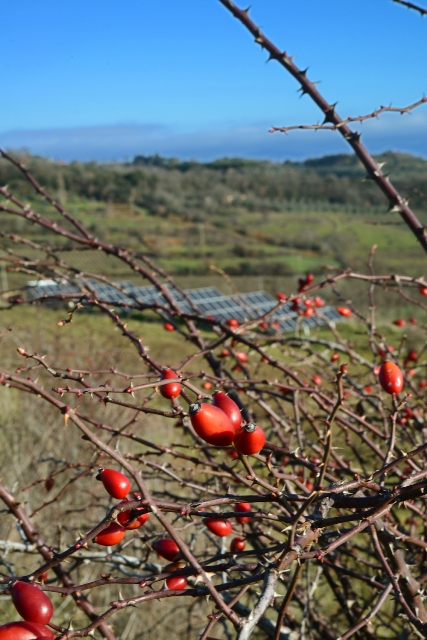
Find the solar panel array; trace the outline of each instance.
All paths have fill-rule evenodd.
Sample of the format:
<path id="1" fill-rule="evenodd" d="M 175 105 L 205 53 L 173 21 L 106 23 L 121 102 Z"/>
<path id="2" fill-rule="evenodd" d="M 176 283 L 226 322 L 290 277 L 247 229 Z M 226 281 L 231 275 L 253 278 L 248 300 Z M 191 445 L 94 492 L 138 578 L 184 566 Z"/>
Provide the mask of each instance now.
<path id="1" fill-rule="evenodd" d="M 217 321 L 225 321 L 234 318 L 240 322 L 254 320 L 268 313 L 277 305 L 277 301 L 265 291 L 261 291 L 225 296 L 216 287 L 209 287 L 186 290 L 185 295 L 171 287 L 166 287 L 168 293 L 175 301 L 180 310 L 184 313 L 193 314 L 195 310 L 188 301 L 192 302 L 200 314 L 213 317 Z M 140 308 L 144 306 L 160 305 L 172 311 L 169 301 L 155 286 L 139 287 L 129 281 L 116 283 L 117 287 L 97 281 L 89 281 L 90 287 L 99 300 L 108 304 L 123 305 L 128 308 Z M 326 305 L 318 309 L 313 317 L 303 317 L 291 309 L 291 303 L 286 303 L 270 314 L 266 320 L 271 330 L 286 332 L 294 331 L 297 323 L 307 330 L 328 322 L 336 322 L 342 319 L 334 307 Z M 44 280 L 27 283 L 27 297 L 29 301 L 41 301 L 70 296 L 74 297 L 87 291 L 83 284 L 72 284 L 65 281 Z"/>

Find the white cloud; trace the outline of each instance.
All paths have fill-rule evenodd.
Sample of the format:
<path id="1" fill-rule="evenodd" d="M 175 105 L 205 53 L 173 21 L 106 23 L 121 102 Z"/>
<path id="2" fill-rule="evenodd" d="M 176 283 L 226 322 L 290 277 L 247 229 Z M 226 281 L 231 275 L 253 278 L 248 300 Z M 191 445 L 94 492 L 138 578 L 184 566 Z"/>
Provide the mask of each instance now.
<path id="1" fill-rule="evenodd" d="M 280 161 L 287 159 L 303 160 L 304 158 L 351 151 L 337 132 L 321 131 L 295 131 L 285 135 L 280 133 L 268 134 L 271 123 L 259 122 L 250 125 L 208 130 L 184 131 L 158 124 L 126 124 L 73 128 L 34 130 L 18 130 L 0 133 L 0 146 L 10 149 L 26 149 L 32 153 L 66 161 L 77 160 L 97 160 L 101 161 L 131 159 L 136 155 L 151 155 L 157 153 L 167 157 L 173 156 L 184 159 L 210 160 L 225 156 L 237 156 L 268 159 Z M 377 119 L 355 124 L 352 128 L 362 132 L 362 140 L 373 154 L 388 150 L 403 151 L 427 157 L 427 113 L 419 111 L 401 116 L 386 114 Z"/>

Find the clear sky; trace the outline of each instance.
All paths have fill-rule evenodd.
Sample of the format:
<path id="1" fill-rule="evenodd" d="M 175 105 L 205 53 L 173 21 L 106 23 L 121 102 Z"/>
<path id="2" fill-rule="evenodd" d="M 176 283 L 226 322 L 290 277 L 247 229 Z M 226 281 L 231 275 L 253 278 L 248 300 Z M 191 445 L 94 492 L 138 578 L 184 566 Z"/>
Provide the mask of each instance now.
<path id="1" fill-rule="evenodd" d="M 320 114 L 307 96 L 300 99 L 295 81 L 275 62 L 266 63 L 267 55 L 217 0 L 20 0 L 2 0 L 0 38 L 2 64 L 0 144 L 10 148 L 24 147 L 53 157 L 113 159 L 153 153 L 207 159 L 231 154 L 280 159 L 306 157 L 347 150 L 337 134 L 323 132 L 268 135 L 269 126 L 318 122 Z M 322 81 L 318 86 L 330 102 L 337 102 L 341 117 L 369 112 L 382 104 L 409 105 L 427 93 L 427 19 L 388 0 L 252 0 L 251 15 L 268 37 L 294 57 L 299 67 L 309 67 L 309 78 Z M 356 126 L 365 133 L 364 140 L 374 152 L 390 149 L 412 152 L 427 157 L 427 104 L 410 115 L 386 115 L 378 121 Z M 245 8 L 249 0 L 239 0 L 238 4 Z"/>

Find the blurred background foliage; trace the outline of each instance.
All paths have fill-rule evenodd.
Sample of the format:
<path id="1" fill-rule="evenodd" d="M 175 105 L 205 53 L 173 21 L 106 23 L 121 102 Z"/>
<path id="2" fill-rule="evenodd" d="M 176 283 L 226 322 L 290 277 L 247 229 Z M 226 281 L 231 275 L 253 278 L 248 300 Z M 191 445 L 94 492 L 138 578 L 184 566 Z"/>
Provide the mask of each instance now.
<path id="1" fill-rule="evenodd" d="M 249 280 L 241 289 L 265 288 L 273 292 L 280 288 L 282 279 L 309 271 L 322 276 L 326 269 L 364 269 L 371 245 L 378 244 L 375 263 L 377 271 L 386 273 L 402 271 L 409 275 L 423 275 L 424 256 L 416 241 L 396 213 L 387 213 L 386 199 L 370 180 L 365 180 L 365 171 L 354 156 L 344 154 L 297 162 L 278 163 L 231 158 L 225 158 L 206 163 L 153 156 L 136 156 L 132 162 L 107 164 L 73 162 L 66 164 L 21 153 L 20 157 L 38 181 L 99 238 L 144 252 L 172 275 L 190 278 L 188 286 L 196 286 L 212 275 L 211 264 L 232 276 Z M 386 163 L 385 170 L 390 172 L 392 181 L 411 205 L 420 219 L 426 223 L 427 161 L 407 154 L 387 152 L 375 160 Z M 0 181 L 42 213 L 50 206 L 33 191 L 22 175 L 5 161 L 0 160 Z M 109 275 L 120 278 L 121 263 L 99 256 L 106 264 L 92 264 L 93 257 L 80 252 L 67 257 L 79 269 L 102 269 Z M 26 225 L 25 221 L 0 213 L 1 229 L 7 233 L 20 233 Z M 34 226 L 30 231 L 32 240 L 42 240 L 43 231 Z M 63 248 L 73 248 L 64 241 Z"/>

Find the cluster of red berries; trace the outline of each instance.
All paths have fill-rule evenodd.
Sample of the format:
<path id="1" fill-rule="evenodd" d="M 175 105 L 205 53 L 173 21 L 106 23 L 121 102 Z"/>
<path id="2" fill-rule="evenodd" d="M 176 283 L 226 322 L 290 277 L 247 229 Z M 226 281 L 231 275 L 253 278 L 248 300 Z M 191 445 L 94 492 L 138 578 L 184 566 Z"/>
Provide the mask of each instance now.
<path id="1" fill-rule="evenodd" d="M 94 538 L 95 542 L 103 546 L 109 546 L 117 544 L 124 538 L 126 531 L 136 529 L 142 526 L 149 518 L 149 512 L 141 506 L 137 508 L 125 510 L 119 513 L 117 518 L 118 522 L 112 522 Z M 117 499 L 123 500 L 118 506 L 123 506 L 129 501 L 127 497 L 131 487 L 129 479 L 122 473 L 113 469 L 100 469 L 96 478 L 101 481 L 108 494 Z M 140 499 L 140 494 L 134 494 L 137 499 Z"/>
<path id="2" fill-rule="evenodd" d="M 165 572 L 171 572 L 185 568 L 185 563 L 180 560 L 181 556 L 179 548 L 175 541 L 171 538 L 163 538 L 155 541 L 152 545 L 153 550 L 157 553 L 158 556 L 170 561 L 172 563 L 165 567 Z M 227 537 L 232 531 L 232 525 L 230 521 L 219 517 L 212 516 L 204 519 L 203 522 L 210 532 L 219 537 Z M 169 576 L 165 582 L 166 588 L 174 590 L 181 590 L 186 588 L 188 583 L 186 575 Z M 234 537 L 230 544 L 230 551 L 234 553 L 237 551 L 243 551 L 246 545 L 244 538 L 238 537 Z M 241 514 L 251 512 L 251 504 L 242 502 L 235 505 L 235 510 L 236 514 Z M 236 521 L 240 524 L 244 524 L 250 521 L 251 517 L 247 515 L 236 515 Z"/>
<path id="3" fill-rule="evenodd" d="M 49 623 L 53 614 L 53 606 L 51 600 L 37 585 L 15 580 L 10 589 L 13 603 L 18 613 L 24 619 L 21 621 L 8 623 L 0 626 L 0 640 L 32 640 L 36 638 L 40 640 L 52 640 L 54 635 L 52 631 L 44 625 Z"/>
<path id="4" fill-rule="evenodd" d="M 300 278 L 298 281 L 298 291 L 299 293 L 303 291 L 304 289 L 312 284 L 314 279 L 314 275 L 312 273 L 308 273 L 305 278 Z"/>
<path id="5" fill-rule="evenodd" d="M 252 421 L 242 426 L 242 418 L 238 405 L 222 391 L 216 391 L 213 396 L 212 404 L 198 402 L 191 404 L 189 408 L 190 420 L 195 431 L 199 437 L 209 444 L 224 447 L 233 444 L 237 452 L 246 455 L 253 455 L 260 452 L 265 444 L 266 438 L 263 430 Z"/>
<path id="6" fill-rule="evenodd" d="M 203 521 L 207 528 L 215 535 L 222 537 L 228 536 L 232 531 L 232 525 L 230 521 L 225 519 L 214 517 L 208 517 Z M 231 540 L 230 547 L 230 551 L 234 553 L 237 551 L 244 551 L 246 544 L 245 539 L 240 537 L 236 537 Z M 252 512 L 252 506 L 248 503 L 243 502 L 236 504 L 234 509 L 237 514 Z M 236 515 L 236 521 L 240 524 L 250 523 L 251 517 L 247 515 Z"/>
<path id="7" fill-rule="evenodd" d="M 234 444 L 235 450 L 245 455 L 253 455 L 261 451 L 265 443 L 266 439 L 263 429 L 254 423 L 250 422 L 242 426 L 242 418 L 238 405 L 222 391 L 216 391 L 213 396 L 212 404 L 196 402 L 191 404 L 189 408 L 190 420 L 197 435 L 207 443 L 215 446 L 224 447 Z M 161 385 L 158 389 L 164 398 L 170 399 L 178 397 L 181 392 L 181 384 L 176 381 Z M 176 379 L 177 375 L 171 368 L 163 368 L 161 375 L 161 380 Z M 237 352 L 236 357 L 242 362 L 247 362 L 247 354 L 243 352 Z"/>

